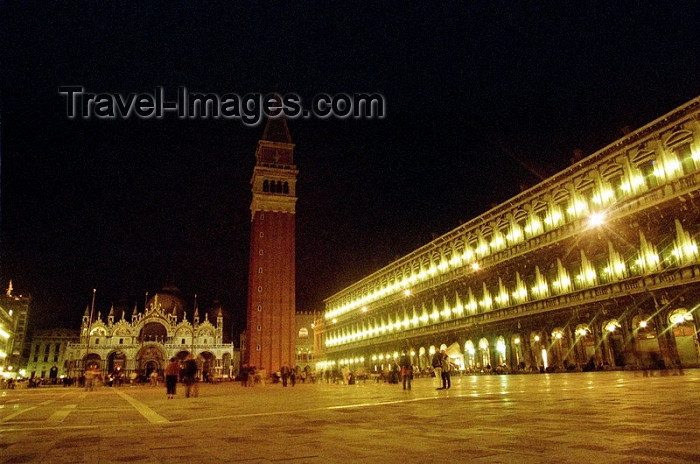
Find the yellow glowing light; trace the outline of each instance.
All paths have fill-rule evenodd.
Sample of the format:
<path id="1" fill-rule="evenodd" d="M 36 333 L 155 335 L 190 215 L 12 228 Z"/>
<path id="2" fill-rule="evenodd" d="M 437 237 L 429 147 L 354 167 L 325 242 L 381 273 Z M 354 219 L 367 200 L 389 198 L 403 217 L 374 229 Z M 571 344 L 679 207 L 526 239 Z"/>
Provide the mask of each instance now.
<path id="1" fill-rule="evenodd" d="M 502 237 L 500 235 L 492 240 L 491 245 L 493 247 L 499 247 L 504 244 L 504 241 Z"/>
<path id="2" fill-rule="evenodd" d="M 619 323 L 616 321 L 614 320 L 609 322 L 604 326 L 604 330 L 605 330 L 611 333 L 615 332 L 616 329 L 620 327 Z"/>
<path id="3" fill-rule="evenodd" d="M 472 270 L 476 271 L 480 269 L 480 267 L 479 263 L 475 262 L 471 265 Z"/>
<path id="4" fill-rule="evenodd" d="M 506 347 L 505 343 L 501 340 L 500 339 L 497 343 L 496 348 L 499 353 L 504 354 L 505 354 L 506 348 Z"/>
<path id="5" fill-rule="evenodd" d="M 520 338 L 515 338 L 514 340 L 514 344 L 516 344 L 516 345 L 520 344 Z"/>
<path id="6" fill-rule="evenodd" d="M 693 315 L 685 309 L 680 309 L 675 311 L 669 318 L 670 324 L 677 325 L 689 321 L 693 321 Z"/>
<path id="7" fill-rule="evenodd" d="M 534 339 L 536 342 L 540 341 L 540 337 L 539 335 L 535 335 Z"/>
<path id="8" fill-rule="evenodd" d="M 590 226 L 595 227 L 599 226 L 605 223 L 605 214 L 601 212 L 594 212 L 589 216 L 588 223 Z"/>
<path id="9" fill-rule="evenodd" d="M 519 242 L 522 238 L 522 232 L 519 227 L 517 228 L 513 227 L 506 237 L 507 240 L 512 243 Z"/>
<path id="10" fill-rule="evenodd" d="M 337 323 L 337 319 L 335 318 L 333 318 L 332 321 L 332 323 Z"/>
<path id="11" fill-rule="evenodd" d="M 646 328 L 648 324 L 647 321 L 643 320 L 641 322 L 640 320 L 639 327 L 642 328 Z"/>
<path id="12" fill-rule="evenodd" d="M 587 211 L 588 207 L 585 201 L 579 199 L 575 199 L 567 209 L 567 213 L 574 216 L 579 216 Z"/>
<path id="13" fill-rule="evenodd" d="M 9 339 L 10 336 L 9 333 L 2 329 L 0 329 L 0 337 L 4 338 L 5 339 Z"/>
<path id="14" fill-rule="evenodd" d="M 404 292 L 404 296 L 410 296 L 411 294 L 411 290 L 409 289 L 405 289 Z"/>
<path id="15" fill-rule="evenodd" d="M 367 312 L 367 310 L 368 310 L 366 306 L 363 306 L 361 309 L 362 312 Z"/>
<path id="16" fill-rule="evenodd" d="M 554 210 L 545 219 L 545 223 L 546 223 L 551 226 L 557 226 L 562 218 L 561 212 Z"/>

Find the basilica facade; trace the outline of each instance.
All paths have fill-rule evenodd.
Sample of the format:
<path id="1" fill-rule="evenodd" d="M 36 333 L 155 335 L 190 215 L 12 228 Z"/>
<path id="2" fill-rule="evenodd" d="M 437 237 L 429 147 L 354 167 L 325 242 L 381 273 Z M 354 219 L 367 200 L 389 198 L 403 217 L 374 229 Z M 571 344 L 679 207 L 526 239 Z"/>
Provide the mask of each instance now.
<path id="1" fill-rule="evenodd" d="M 145 379 L 154 371 L 161 375 L 172 356 L 183 360 L 189 355 L 193 355 L 197 361 L 200 376 L 215 379 L 228 379 L 238 371 L 238 353 L 233 344 L 223 342 L 223 315 L 220 307 L 216 307 L 210 312 L 200 312 L 195 300 L 193 313 L 189 317 L 184 309 L 186 305 L 176 288 L 166 288 L 148 300 L 142 313 L 136 306 L 128 317 L 126 310 L 116 311 L 113 306 L 104 319 L 99 311 L 94 317 L 92 308 L 88 307 L 83 317 L 78 342 L 68 344 L 65 357 L 66 375 L 73 377 L 80 376 L 85 368 L 94 365 L 106 376 L 117 374 L 126 379 L 138 378 Z"/>

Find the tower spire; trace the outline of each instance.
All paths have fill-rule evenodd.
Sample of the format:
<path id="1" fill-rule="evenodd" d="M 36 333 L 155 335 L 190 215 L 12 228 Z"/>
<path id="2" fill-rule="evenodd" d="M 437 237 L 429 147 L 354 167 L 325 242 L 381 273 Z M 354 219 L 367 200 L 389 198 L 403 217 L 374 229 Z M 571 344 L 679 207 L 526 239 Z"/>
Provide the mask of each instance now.
<path id="1" fill-rule="evenodd" d="M 280 116 L 272 117 L 267 119 L 263 135 L 261 140 L 271 142 L 278 143 L 291 144 L 293 143 L 291 137 L 285 117 L 281 115 Z"/>

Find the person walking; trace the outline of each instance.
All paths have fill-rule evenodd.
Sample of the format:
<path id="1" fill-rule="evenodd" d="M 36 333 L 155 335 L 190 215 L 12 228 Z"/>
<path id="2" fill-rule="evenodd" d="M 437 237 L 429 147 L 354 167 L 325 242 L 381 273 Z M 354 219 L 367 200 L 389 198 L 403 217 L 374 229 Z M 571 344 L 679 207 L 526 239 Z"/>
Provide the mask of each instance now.
<path id="1" fill-rule="evenodd" d="M 180 366 L 178 361 L 176 357 L 172 357 L 169 364 L 167 366 L 165 371 L 166 389 L 168 399 L 174 399 L 176 392 L 176 385 L 179 373 L 180 373 Z"/>
<path id="2" fill-rule="evenodd" d="M 403 350 L 402 355 L 399 361 L 399 364 L 401 368 L 401 373 L 403 385 L 403 390 L 411 390 L 411 386 L 413 371 L 410 357 L 408 355 L 406 350 Z"/>
<path id="3" fill-rule="evenodd" d="M 451 370 L 451 366 L 450 359 L 445 350 L 442 350 L 441 353 L 442 381 L 442 389 L 449 389 L 451 386 L 451 376 L 450 374 Z"/>
<path id="4" fill-rule="evenodd" d="M 86 370 L 84 374 L 85 378 L 85 391 L 93 391 L 95 383 L 99 374 L 99 372 L 96 366 L 92 365 Z"/>
<path id="5" fill-rule="evenodd" d="M 198 397 L 198 387 L 196 384 L 197 380 L 196 376 L 197 372 L 197 364 L 192 354 L 189 354 L 185 360 L 183 372 L 184 376 L 184 380 L 186 388 L 185 395 L 188 399 L 191 396 Z"/>
<path id="6" fill-rule="evenodd" d="M 438 390 L 441 389 L 442 381 L 442 359 L 441 352 L 436 351 L 433 356 L 431 362 L 435 377 L 435 381 Z"/>

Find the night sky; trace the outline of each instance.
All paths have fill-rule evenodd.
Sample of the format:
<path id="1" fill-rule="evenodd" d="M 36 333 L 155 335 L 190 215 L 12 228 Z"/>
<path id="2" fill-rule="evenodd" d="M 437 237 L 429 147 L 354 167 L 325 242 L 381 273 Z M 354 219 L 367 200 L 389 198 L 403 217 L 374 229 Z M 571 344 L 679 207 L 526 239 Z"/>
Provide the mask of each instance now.
<path id="1" fill-rule="evenodd" d="M 174 96 L 178 86 L 211 93 L 295 92 L 308 101 L 318 93 L 382 92 L 387 102 L 387 117 L 381 120 L 295 119 L 289 121 L 299 173 L 297 213 L 297 310 L 322 310 L 324 298 L 512 196 L 569 165 L 575 148 L 589 154 L 620 137 L 625 126 L 635 129 L 700 94 L 700 38 L 698 31 L 699 2 L 515 2 L 476 1 L 439 8 L 433 3 L 376 9 L 363 4 L 266 2 L 256 8 L 239 8 L 228 2 L 126 7 L 121 3 L 2 3 L 0 14 L 2 45 L 0 111 L 2 238 L 0 285 L 13 278 L 15 292 L 33 295 L 32 319 L 37 328 L 77 327 L 96 287 L 96 307 L 104 316 L 112 303 L 143 309 L 144 294 L 172 284 L 181 289 L 190 305 L 195 292 L 202 307 L 218 300 L 224 307 L 228 335 L 244 328 L 250 227 L 250 182 L 256 145 L 264 126 L 249 127 L 236 120 L 178 120 L 173 114 L 160 120 L 68 120 L 60 85 L 81 85 L 91 92 L 151 92 L 158 85 Z"/>

